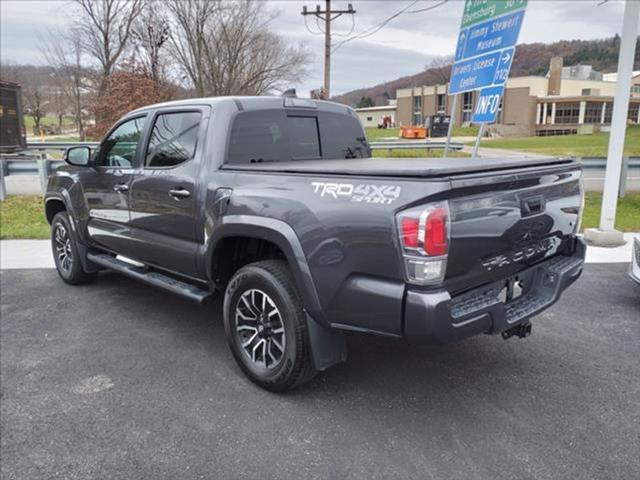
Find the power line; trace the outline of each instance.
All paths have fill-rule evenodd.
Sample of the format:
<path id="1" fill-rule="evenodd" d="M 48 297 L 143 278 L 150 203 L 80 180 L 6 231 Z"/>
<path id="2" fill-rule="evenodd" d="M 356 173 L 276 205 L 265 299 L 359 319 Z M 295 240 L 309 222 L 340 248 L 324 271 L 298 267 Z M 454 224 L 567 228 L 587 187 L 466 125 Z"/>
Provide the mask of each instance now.
<path id="1" fill-rule="evenodd" d="M 408 10 L 421 0 L 415 0 L 375 26 L 368 29 L 360 33 L 346 39 L 336 44 L 332 50 L 332 53 L 336 52 L 341 46 L 353 40 L 366 38 L 376 33 L 394 19 L 403 14 L 420 13 L 428 11 L 443 5 L 449 0 L 443 0 L 436 4 L 431 6 L 416 10 Z"/>

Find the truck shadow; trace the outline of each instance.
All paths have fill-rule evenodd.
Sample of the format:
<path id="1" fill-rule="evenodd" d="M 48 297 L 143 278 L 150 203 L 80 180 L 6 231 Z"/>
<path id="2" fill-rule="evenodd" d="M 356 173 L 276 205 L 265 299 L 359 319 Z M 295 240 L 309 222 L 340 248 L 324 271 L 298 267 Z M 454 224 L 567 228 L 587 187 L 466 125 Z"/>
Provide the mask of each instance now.
<path id="1" fill-rule="evenodd" d="M 357 398 L 369 397 L 373 403 L 393 405 L 399 402 L 406 406 L 410 404 L 417 408 L 440 403 L 445 408 L 472 395 L 490 395 L 499 389 L 504 397 L 511 390 L 517 391 L 518 399 L 522 394 L 522 382 L 534 375 L 546 375 L 530 340 L 513 339 L 505 342 L 498 336 L 481 336 L 458 343 L 442 346 L 414 346 L 400 340 L 362 334 L 348 333 L 348 360 L 318 374 L 314 380 L 294 391 L 278 395 L 263 391 L 247 380 L 237 366 L 228 349 L 222 319 L 222 302 L 219 297 L 206 306 L 198 306 L 188 301 L 114 274 L 104 272 L 96 282 L 97 286 L 135 291 L 135 310 L 145 311 L 144 315 L 131 315 L 130 320 L 153 335 L 154 330 L 169 331 L 177 348 L 205 349 L 211 363 L 208 367 L 226 370 L 226 378 L 231 378 L 246 391 L 276 401 L 285 398 L 301 407 L 323 401 L 348 405 Z M 551 359 L 547 358 L 544 364 L 550 364 Z"/>

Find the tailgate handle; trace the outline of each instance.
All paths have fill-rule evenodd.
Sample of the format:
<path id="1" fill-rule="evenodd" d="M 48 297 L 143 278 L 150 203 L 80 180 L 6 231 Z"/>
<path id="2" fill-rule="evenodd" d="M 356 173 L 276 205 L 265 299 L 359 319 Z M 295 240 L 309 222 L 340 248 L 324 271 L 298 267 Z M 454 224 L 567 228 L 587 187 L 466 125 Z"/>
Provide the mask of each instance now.
<path id="1" fill-rule="evenodd" d="M 534 215 L 543 212 L 545 208 L 544 202 L 544 198 L 541 194 L 540 196 L 531 197 L 522 200 L 521 205 L 521 212 L 523 217 L 525 216 Z"/>

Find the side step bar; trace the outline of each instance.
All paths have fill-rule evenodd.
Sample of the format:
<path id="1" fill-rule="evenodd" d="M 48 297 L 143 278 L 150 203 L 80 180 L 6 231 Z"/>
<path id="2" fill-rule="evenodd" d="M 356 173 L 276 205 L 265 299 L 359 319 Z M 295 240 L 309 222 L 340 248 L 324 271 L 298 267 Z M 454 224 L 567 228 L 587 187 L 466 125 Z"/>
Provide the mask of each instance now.
<path id="1" fill-rule="evenodd" d="M 87 253 L 88 260 L 100 266 L 120 273 L 143 282 L 163 289 L 182 296 L 201 304 L 213 295 L 210 291 L 202 289 L 196 286 L 155 271 L 149 271 L 144 267 L 140 267 L 127 262 L 122 261 L 109 254 L 105 254 Z"/>

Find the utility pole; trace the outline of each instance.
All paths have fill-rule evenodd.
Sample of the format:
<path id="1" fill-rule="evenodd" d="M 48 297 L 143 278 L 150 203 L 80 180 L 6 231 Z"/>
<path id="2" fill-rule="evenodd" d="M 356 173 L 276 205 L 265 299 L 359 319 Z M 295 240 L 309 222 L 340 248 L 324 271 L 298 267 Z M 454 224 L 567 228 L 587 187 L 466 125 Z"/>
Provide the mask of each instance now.
<path id="1" fill-rule="evenodd" d="M 350 3 L 347 10 L 331 10 L 331 0 L 325 0 L 325 9 L 321 10 L 320 5 L 316 5 L 315 11 L 309 11 L 304 5 L 301 13 L 303 16 L 312 15 L 324 22 L 324 35 L 325 39 L 324 50 L 324 74 L 323 97 L 326 99 L 330 98 L 330 82 L 331 60 L 331 22 L 344 14 L 349 14 L 354 15 L 356 12 Z"/>
<path id="2" fill-rule="evenodd" d="M 614 246 L 624 244 L 623 234 L 615 229 L 615 219 L 623 161 L 623 152 L 625 139 L 626 121 L 629 102 L 632 72 L 633 68 L 640 13 L 640 2 L 633 0 L 626 0 L 623 18 L 623 27 L 618 62 L 616 89 L 613 108 L 605 175 L 602 205 L 599 229 L 586 229 L 585 238 L 594 245 L 605 246 Z"/>

